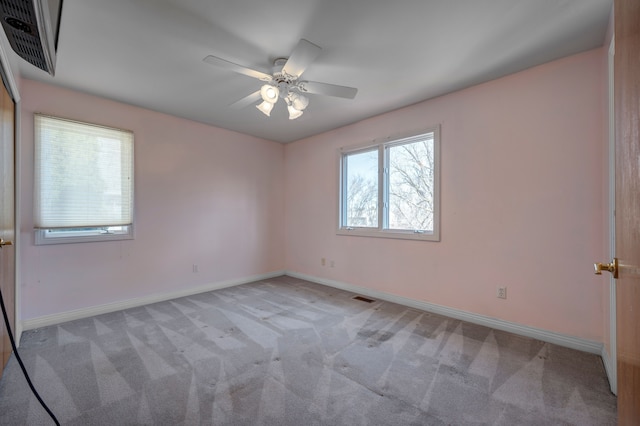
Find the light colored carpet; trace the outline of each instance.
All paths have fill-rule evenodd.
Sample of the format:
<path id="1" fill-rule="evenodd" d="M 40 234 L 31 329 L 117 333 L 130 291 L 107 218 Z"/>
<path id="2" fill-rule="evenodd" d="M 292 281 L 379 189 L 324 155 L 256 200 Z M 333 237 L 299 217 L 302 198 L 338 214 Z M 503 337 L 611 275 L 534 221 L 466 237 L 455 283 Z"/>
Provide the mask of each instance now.
<path id="1" fill-rule="evenodd" d="M 524 425 L 614 425 L 616 421 L 616 398 L 610 392 L 600 357 L 383 301 L 368 303 L 352 299 L 354 294 L 286 276 L 24 332 L 20 352 L 36 387 L 63 425 Z M 0 382 L 0 425 L 45 425 L 53 423 L 30 393 L 13 356 Z"/>

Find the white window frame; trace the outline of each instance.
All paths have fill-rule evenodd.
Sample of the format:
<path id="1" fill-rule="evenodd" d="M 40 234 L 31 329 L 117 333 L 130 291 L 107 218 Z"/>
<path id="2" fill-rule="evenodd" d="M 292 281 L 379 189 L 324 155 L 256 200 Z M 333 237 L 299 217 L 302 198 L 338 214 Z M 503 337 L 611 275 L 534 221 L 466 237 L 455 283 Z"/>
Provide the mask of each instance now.
<path id="1" fill-rule="evenodd" d="M 130 240 L 134 239 L 135 207 L 132 212 L 132 223 L 127 225 L 74 228 L 65 229 L 63 228 L 56 229 L 34 228 L 35 245 L 44 245 L 109 241 Z M 36 113 L 34 116 L 38 115 L 60 120 L 76 123 L 82 125 L 100 127 L 133 134 L 132 131 L 110 127 L 97 124 Z M 135 174 L 135 144 L 134 142 L 132 157 L 132 173 Z M 132 183 L 133 196 L 135 200 L 135 183 Z"/>
<path id="2" fill-rule="evenodd" d="M 337 235 L 346 235 L 364 237 L 374 237 L 429 241 L 440 241 L 440 125 L 435 125 L 424 130 L 406 135 L 386 138 L 383 142 L 377 142 L 351 147 L 345 147 L 338 150 L 339 163 L 338 206 L 338 220 Z M 421 136 L 433 133 L 434 177 L 434 192 L 433 196 L 434 206 L 433 231 L 388 229 L 388 192 L 389 180 L 388 148 L 420 140 Z M 378 150 L 378 227 L 368 227 L 346 226 L 346 210 L 345 189 L 347 184 L 344 158 L 350 155 L 373 150 Z"/>
<path id="3" fill-rule="evenodd" d="M 35 244 L 40 245 L 89 242 L 127 240 L 134 239 L 134 224 L 126 226 L 122 226 L 123 230 L 105 230 L 102 228 L 86 228 L 82 230 L 61 230 L 54 232 L 49 229 L 35 229 Z"/>

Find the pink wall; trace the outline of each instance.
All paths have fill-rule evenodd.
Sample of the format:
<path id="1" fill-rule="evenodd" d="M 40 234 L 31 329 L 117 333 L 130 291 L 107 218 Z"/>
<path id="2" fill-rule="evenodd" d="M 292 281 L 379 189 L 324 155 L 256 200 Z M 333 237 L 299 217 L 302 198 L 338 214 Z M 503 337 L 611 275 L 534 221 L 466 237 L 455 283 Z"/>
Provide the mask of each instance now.
<path id="1" fill-rule="evenodd" d="M 603 256 L 606 241 L 604 228 L 606 164 L 602 160 L 604 148 L 603 47 L 284 146 L 275 143 L 28 80 L 21 81 L 22 108 L 21 217 L 22 267 L 21 284 L 22 320 L 134 298 L 167 293 L 284 269 L 325 278 L 600 342 L 605 338 L 602 279 L 593 275 L 591 263 Z M 39 246 L 33 244 L 32 194 L 33 188 L 33 115 L 35 111 L 133 130 L 136 137 L 136 239 L 131 241 Z M 441 243 L 337 236 L 337 149 L 408 131 L 440 123 L 442 143 Z M 496 286 L 508 286 L 508 300 L 495 298 Z M 321 256 L 336 262 L 334 267 L 320 265 Z M 200 273 L 192 273 L 192 264 L 198 264 Z"/>
<path id="2" fill-rule="evenodd" d="M 603 254 L 603 180 L 606 172 L 601 158 L 603 147 L 602 57 L 606 49 L 597 49 L 376 117 L 285 146 L 286 229 L 284 239 L 287 270 L 368 288 L 587 339 L 603 341 L 602 280 L 593 274 L 592 263 Z M 337 236 L 338 149 L 410 130 L 419 130 L 437 123 L 441 124 L 441 243 L 344 236 Z M 508 286 L 508 300 L 495 298 L 496 286 Z M 321 256 L 335 261 L 335 268 L 320 265 Z"/>
<path id="3" fill-rule="evenodd" d="M 22 246 L 22 320 L 141 297 L 163 294 L 284 269 L 283 214 L 284 205 L 283 182 L 283 145 L 119 103 L 23 79 L 21 87 L 22 103 L 21 182 L 22 210 L 20 235 Z M 135 135 L 135 239 L 129 241 L 35 246 L 33 228 L 33 112 L 38 112 L 132 130 Z M 199 273 L 192 273 L 192 264 L 199 265 Z"/>

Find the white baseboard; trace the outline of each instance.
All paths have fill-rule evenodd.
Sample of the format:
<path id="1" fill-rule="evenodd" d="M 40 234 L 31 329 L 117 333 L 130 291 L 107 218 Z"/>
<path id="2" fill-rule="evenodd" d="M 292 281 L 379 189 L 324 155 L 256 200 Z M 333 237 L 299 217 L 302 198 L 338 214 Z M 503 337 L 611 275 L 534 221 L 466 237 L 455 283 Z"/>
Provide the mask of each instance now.
<path id="1" fill-rule="evenodd" d="M 286 275 L 305 280 L 364 295 L 375 299 L 379 299 L 461 320 L 524 336 L 593 354 L 602 355 L 604 351 L 604 345 L 600 342 L 583 339 L 572 336 L 527 326 L 503 320 L 439 305 L 407 298 L 345 283 L 313 276 L 292 271 L 285 271 Z"/>
<path id="2" fill-rule="evenodd" d="M 18 321 L 16 317 L 15 323 L 14 338 L 15 345 L 19 348 L 20 347 L 20 343 L 23 330 L 22 322 Z"/>
<path id="3" fill-rule="evenodd" d="M 220 289 L 285 275 L 348 291 L 377 299 L 383 300 L 461 320 L 528 337 L 570 348 L 602 356 L 607 372 L 611 371 L 611 361 L 602 343 L 514 323 L 507 321 L 426 302 L 407 298 L 354 285 L 291 271 L 275 271 L 273 272 L 219 282 L 174 292 L 137 298 L 34 318 L 22 321 L 20 329 L 24 331 L 88 317 L 117 311 Z"/>
<path id="4" fill-rule="evenodd" d="M 74 320 L 131 308 L 187 296 L 205 292 L 272 278 L 284 275 L 286 272 L 281 270 L 273 272 L 219 282 L 173 292 L 153 295 L 90 307 L 24 320 L 21 323 L 21 330 L 29 330 Z"/>
<path id="5" fill-rule="evenodd" d="M 603 344 L 602 352 L 600 354 L 603 361 L 604 366 L 610 385 L 610 389 L 613 394 L 617 396 L 617 381 L 615 364 L 610 355 L 606 350 Z"/>

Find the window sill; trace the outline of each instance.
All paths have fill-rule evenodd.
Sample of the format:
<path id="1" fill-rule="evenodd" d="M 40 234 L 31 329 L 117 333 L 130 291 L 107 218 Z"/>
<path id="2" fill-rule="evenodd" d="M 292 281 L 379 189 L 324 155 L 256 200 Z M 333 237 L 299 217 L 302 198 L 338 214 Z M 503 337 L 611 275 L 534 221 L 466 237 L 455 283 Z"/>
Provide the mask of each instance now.
<path id="1" fill-rule="evenodd" d="M 384 230 L 360 228 L 340 228 L 336 231 L 337 235 L 348 236 L 368 237 L 412 240 L 440 242 L 440 238 L 438 232 L 430 232 L 426 231 L 422 232 L 394 230 Z"/>
<path id="2" fill-rule="evenodd" d="M 130 240 L 134 239 L 132 227 L 127 231 L 123 232 L 107 233 L 83 232 L 74 232 L 64 233 L 67 235 L 58 235 L 52 236 L 45 230 L 35 230 L 35 245 L 53 245 L 60 244 L 81 243 L 96 242 L 113 241 Z"/>

